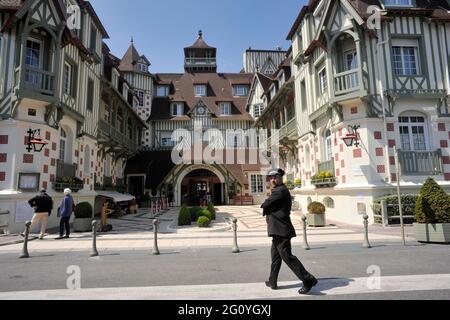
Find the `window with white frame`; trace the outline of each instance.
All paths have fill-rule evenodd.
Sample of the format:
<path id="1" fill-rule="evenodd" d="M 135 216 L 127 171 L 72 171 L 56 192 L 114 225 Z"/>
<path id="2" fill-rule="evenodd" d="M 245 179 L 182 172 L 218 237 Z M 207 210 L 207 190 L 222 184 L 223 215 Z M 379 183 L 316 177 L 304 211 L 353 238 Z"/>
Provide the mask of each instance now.
<path id="1" fill-rule="evenodd" d="M 169 86 L 157 86 L 157 97 L 165 97 L 169 96 Z"/>
<path id="2" fill-rule="evenodd" d="M 43 46 L 41 42 L 35 39 L 28 39 L 26 43 L 25 61 L 25 65 L 36 69 L 41 69 L 43 62 L 43 57 L 42 50 Z M 36 71 L 32 70 L 26 70 L 25 77 L 25 81 L 32 84 L 39 85 L 41 76 Z"/>
<path id="3" fill-rule="evenodd" d="M 172 103 L 171 106 L 171 115 L 174 116 L 183 116 L 184 114 L 184 104 L 180 102 L 176 102 L 178 103 Z"/>
<path id="4" fill-rule="evenodd" d="M 264 193 L 264 180 L 262 175 L 251 175 L 251 190 L 252 194 L 259 194 Z"/>
<path id="5" fill-rule="evenodd" d="M 59 156 L 59 160 L 64 161 L 66 160 L 66 152 L 67 138 L 67 134 L 65 130 L 61 128 L 60 131 L 60 143 Z"/>
<path id="6" fill-rule="evenodd" d="M 65 61 L 64 66 L 63 85 L 64 93 L 68 95 L 71 95 L 72 81 L 72 67 L 67 61 L 66 63 Z"/>
<path id="7" fill-rule="evenodd" d="M 325 65 L 323 68 L 319 70 L 318 75 L 319 79 L 319 94 L 325 94 L 327 90 L 328 86 L 327 71 Z"/>
<path id="8" fill-rule="evenodd" d="M 245 85 L 237 85 L 235 86 L 234 87 L 234 96 L 246 96 L 248 95 L 249 87 Z"/>
<path id="9" fill-rule="evenodd" d="M 137 65 L 138 71 L 146 73 L 144 72 L 147 72 L 147 65 L 146 65 L 142 63 L 138 63 Z"/>
<path id="10" fill-rule="evenodd" d="M 259 118 L 262 114 L 264 110 L 264 105 L 262 104 L 258 104 L 254 106 L 254 116 L 255 118 Z"/>
<path id="11" fill-rule="evenodd" d="M 280 88 L 284 85 L 285 81 L 285 73 L 283 72 L 282 71 L 279 77 L 279 86 Z"/>
<path id="12" fill-rule="evenodd" d="M 392 57 L 394 73 L 396 75 L 416 75 L 420 74 L 419 53 L 419 44 L 417 39 L 393 39 L 392 42 Z"/>
<path id="13" fill-rule="evenodd" d="M 412 1 L 413 0 L 385 0 L 385 5 L 388 6 L 406 7 L 410 7 L 413 6 Z"/>
<path id="14" fill-rule="evenodd" d="M 231 115 L 231 103 L 229 102 L 221 102 L 220 104 L 219 102 L 220 114 L 220 115 L 224 116 L 228 116 Z"/>
<path id="15" fill-rule="evenodd" d="M 333 155 L 332 144 L 332 135 L 330 130 L 326 130 L 325 135 L 325 161 L 329 161 L 332 160 Z"/>
<path id="16" fill-rule="evenodd" d="M 207 92 L 207 86 L 205 85 L 195 85 L 195 96 L 200 97 L 202 97 L 206 96 Z"/>
<path id="17" fill-rule="evenodd" d="M 172 147 L 174 146 L 174 142 L 172 140 L 172 133 L 170 132 L 161 132 L 161 146 L 164 147 Z"/>
<path id="18" fill-rule="evenodd" d="M 428 130 L 427 127 L 426 118 L 422 115 L 418 113 L 413 113 L 409 114 L 400 115 L 399 119 L 401 146 L 402 151 L 427 151 L 427 146 L 429 146 Z"/>

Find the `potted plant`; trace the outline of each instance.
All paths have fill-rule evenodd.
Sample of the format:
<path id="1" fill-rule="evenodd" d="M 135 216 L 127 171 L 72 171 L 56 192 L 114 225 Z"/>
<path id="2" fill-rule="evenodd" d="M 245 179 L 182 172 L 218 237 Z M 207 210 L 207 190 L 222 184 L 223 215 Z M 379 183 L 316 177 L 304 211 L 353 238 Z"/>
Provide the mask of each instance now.
<path id="1" fill-rule="evenodd" d="M 75 217 L 73 227 L 75 232 L 87 232 L 92 230 L 93 209 L 92 208 L 91 204 L 87 202 L 82 202 L 77 205 L 75 209 Z"/>
<path id="2" fill-rule="evenodd" d="M 294 182 L 295 187 L 297 188 L 301 188 L 302 184 L 302 180 L 300 179 L 296 179 Z"/>
<path id="3" fill-rule="evenodd" d="M 434 179 L 430 178 L 429 177 L 423 186 L 418 197 L 415 210 L 416 222 L 414 225 L 415 236 L 418 242 L 433 243 L 450 243 L 450 196 L 438 185 Z"/>
<path id="4" fill-rule="evenodd" d="M 312 177 L 312 179 L 311 184 L 317 187 L 318 188 L 330 188 L 336 186 L 336 179 L 332 172 L 324 171 L 319 173 Z"/>
<path id="5" fill-rule="evenodd" d="M 326 226 L 326 222 L 325 213 L 326 209 L 324 205 L 322 203 L 318 202 L 312 202 L 308 207 L 308 213 L 307 217 L 308 225 L 312 227 L 324 227 Z"/>

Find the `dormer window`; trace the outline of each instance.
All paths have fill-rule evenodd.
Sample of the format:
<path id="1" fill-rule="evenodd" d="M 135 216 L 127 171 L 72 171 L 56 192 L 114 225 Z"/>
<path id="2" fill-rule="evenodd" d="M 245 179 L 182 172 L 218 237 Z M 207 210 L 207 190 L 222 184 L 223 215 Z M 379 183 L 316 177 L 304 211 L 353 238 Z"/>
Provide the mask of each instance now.
<path id="1" fill-rule="evenodd" d="M 220 115 L 223 116 L 227 116 L 231 115 L 231 103 L 229 102 L 221 102 L 220 104 L 219 102 Z"/>
<path id="2" fill-rule="evenodd" d="M 165 97 L 169 96 L 169 86 L 157 86 L 157 97 Z"/>
<path id="3" fill-rule="evenodd" d="M 385 0 L 385 4 L 386 6 L 399 7 L 413 7 L 412 0 Z"/>
<path id="4" fill-rule="evenodd" d="M 207 90 L 207 86 L 205 85 L 196 85 L 195 88 L 195 96 L 198 97 L 205 97 L 206 95 Z"/>
<path id="5" fill-rule="evenodd" d="M 238 85 L 234 86 L 234 96 L 242 96 L 244 97 L 248 95 L 249 87 L 246 85 Z"/>
<path id="6" fill-rule="evenodd" d="M 179 116 L 183 116 L 184 114 L 184 104 L 182 102 L 178 102 L 176 103 L 172 103 L 171 106 L 171 115 L 175 117 Z"/>
<path id="7" fill-rule="evenodd" d="M 137 66 L 138 71 L 146 73 L 148 69 L 147 70 L 147 65 L 146 65 L 142 63 L 138 63 Z"/>

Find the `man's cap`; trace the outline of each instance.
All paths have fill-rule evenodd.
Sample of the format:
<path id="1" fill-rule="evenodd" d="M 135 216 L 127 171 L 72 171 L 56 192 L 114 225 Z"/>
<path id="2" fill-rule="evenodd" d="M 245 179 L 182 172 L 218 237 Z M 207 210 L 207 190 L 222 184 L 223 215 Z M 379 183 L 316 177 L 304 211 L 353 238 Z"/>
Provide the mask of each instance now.
<path id="1" fill-rule="evenodd" d="M 270 177 L 273 176 L 278 176 L 282 177 L 286 174 L 285 173 L 282 169 L 277 169 L 279 170 L 274 170 L 268 171 L 270 172 L 266 175 Z"/>
<path id="2" fill-rule="evenodd" d="M 46 193 L 47 191 L 47 190 L 43 188 L 43 189 L 40 190 L 40 193 Z"/>

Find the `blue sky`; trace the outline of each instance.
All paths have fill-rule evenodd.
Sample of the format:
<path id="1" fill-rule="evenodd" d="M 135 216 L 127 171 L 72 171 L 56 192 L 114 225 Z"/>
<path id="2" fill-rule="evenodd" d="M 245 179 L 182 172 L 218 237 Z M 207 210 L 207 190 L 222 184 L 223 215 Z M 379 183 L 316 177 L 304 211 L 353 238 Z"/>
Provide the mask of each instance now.
<path id="1" fill-rule="evenodd" d="M 168 0 L 90 0 L 111 38 L 105 41 L 116 56 L 122 57 L 130 43 L 131 36 L 133 36 L 135 45 L 141 54 L 145 54 L 152 64 L 150 71 L 154 73 L 160 73 L 183 72 L 183 48 L 191 45 L 195 42 L 199 29 L 203 31 L 205 41 L 210 45 L 218 48 L 218 64 L 219 72 L 239 72 L 243 66 L 243 52 L 250 47 L 254 49 L 273 49 L 279 45 L 285 50 L 291 45 L 285 39 L 305 0 Z"/>

